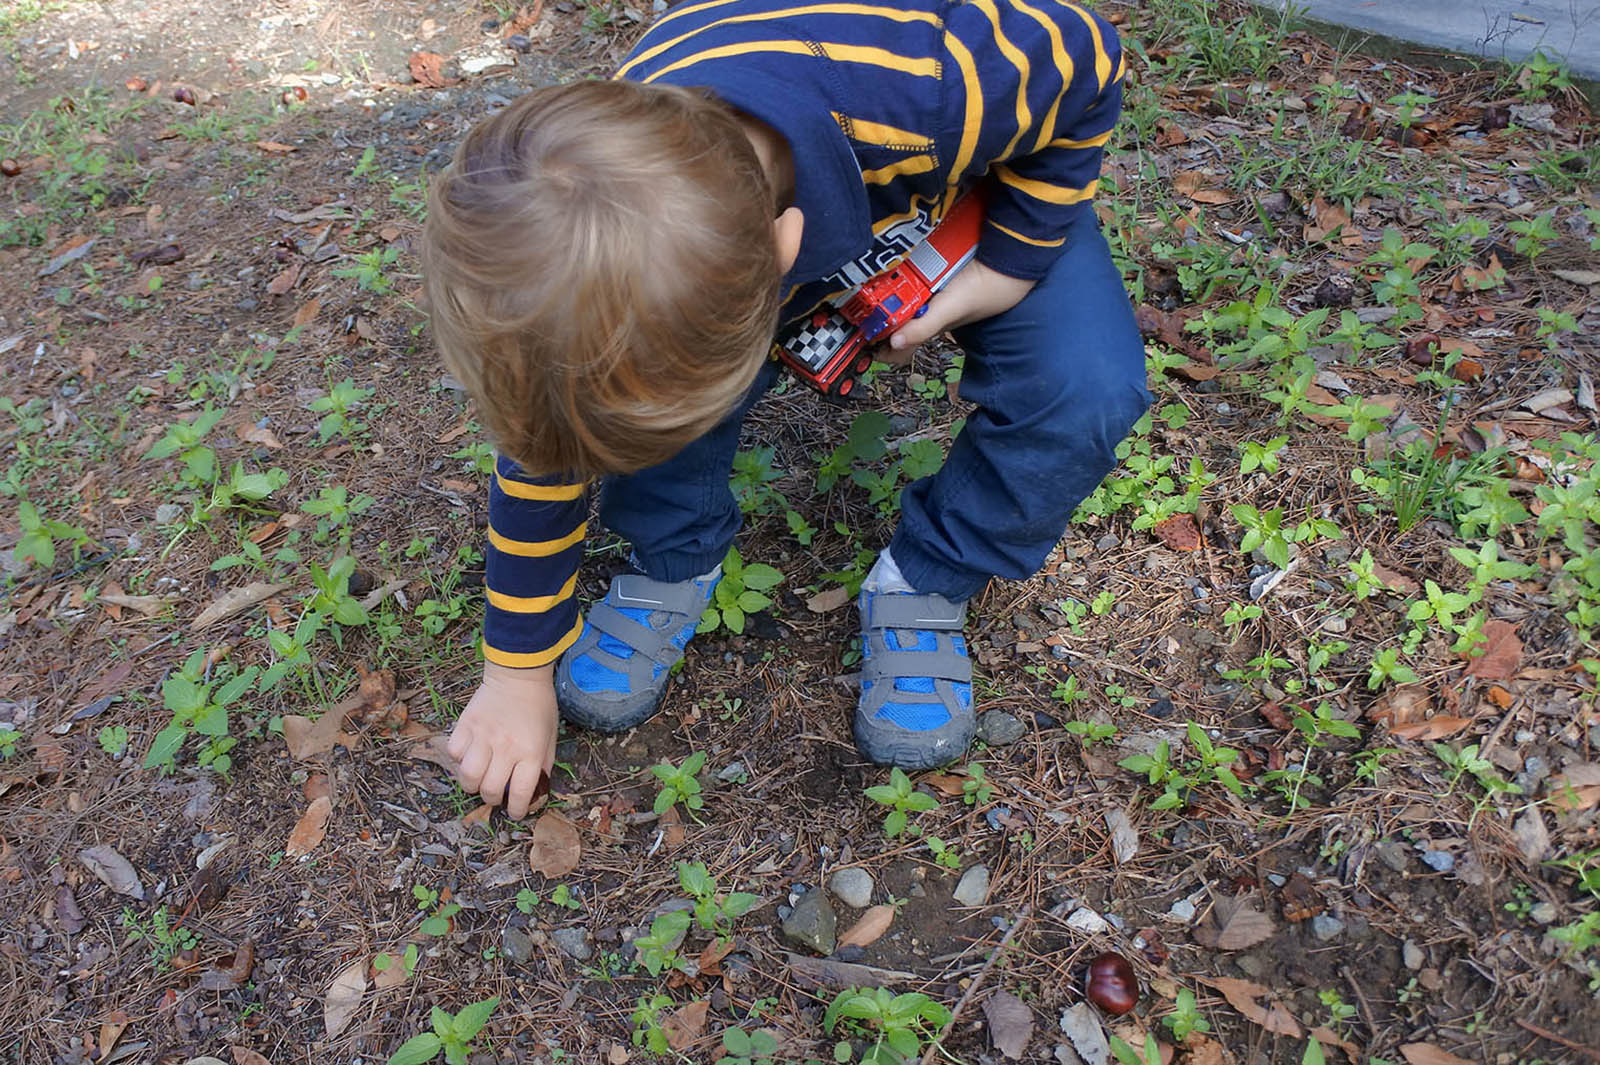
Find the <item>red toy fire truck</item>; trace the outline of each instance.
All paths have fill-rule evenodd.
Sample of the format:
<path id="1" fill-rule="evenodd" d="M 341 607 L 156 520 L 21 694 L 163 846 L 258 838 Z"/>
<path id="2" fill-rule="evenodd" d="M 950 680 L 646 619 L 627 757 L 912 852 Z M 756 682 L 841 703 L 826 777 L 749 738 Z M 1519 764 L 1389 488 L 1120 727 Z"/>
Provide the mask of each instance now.
<path id="1" fill-rule="evenodd" d="M 859 288 L 784 331 L 778 339 L 779 355 L 798 377 L 830 396 L 847 397 L 853 390 L 857 376 L 872 364 L 868 346 L 924 312 L 928 301 L 975 255 L 983 218 L 982 200 L 975 192 L 959 198 L 942 220 L 893 267 L 867 280 Z"/>

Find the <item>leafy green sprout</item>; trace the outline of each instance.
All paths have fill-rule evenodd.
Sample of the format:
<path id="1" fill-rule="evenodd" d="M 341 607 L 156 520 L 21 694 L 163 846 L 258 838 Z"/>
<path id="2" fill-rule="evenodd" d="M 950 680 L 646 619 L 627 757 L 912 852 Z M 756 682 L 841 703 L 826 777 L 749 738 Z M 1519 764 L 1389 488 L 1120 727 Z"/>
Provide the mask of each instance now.
<path id="1" fill-rule="evenodd" d="M 1401 652 L 1399 648 L 1390 647 L 1380 650 L 1375 656 L 1371 664 L 1367 684 L 1368 690 L 1377 690 L 1386 680 L 1398 684 L 1413 684 L 1418 682 L 1420 678 L 1411 668 L 1399 660 Z"/>
<path id="2" fill-rule="evenodd" d="M 970 806 L 983 806 L 989 802 L 993 794 L 994 788 L 987 780 L 982 765 L 977 763 L 969 763 L 965 770 L 965 778 L 962 784 L 963 804 Z"/>
<path id="3" fill-rule="evenodd" d="M 96 734 L 97 741 L 104 752 L 114 759 L 120 759 L 126 752 L 129 737 L 127 727 L 116 725 L 101 727 Z"/>
<path id="4" fill-rule="evenodd" d="M 17 743 L 21 738 L 21 732 L 12 726 L 0 727 L 0 760 L 9 760 L 15 756 Z"/>
<path id="5" fill-rule="evenodd" d="M 333 270 L 334 277 L 355 279 L 359 291 L 370 291 L 378 295 L 385 295 L 393 290 L 393 282 L 388 273 L 388 268 L 394 264 L 400 255 L 398 249 L 392 246 L 377 248 L 352 256 L 353 265 Z"/>
<path id="6" fill-rule="evenodd" d="M 703 862 L 678 862 L 676 868 L 680 886 L 694 901 L 694 919 L 701 929 L 717 936 L 724 941 L 731 937 L 733 922 L 744 915 L 760 901 L 758 896 L 745 892 L 732 892 L 724 896 L 718 894 L 718 884 Z"/>
<path id="7" fill-rule="evenodd" d="M 694 919 L 689 910 L 677 909 L 653 917 L 649 932 L 632 940 L 636 951 L 634 967 L 643 967 L 653 977 L 659 976 L 662 971 L 685 968 L 686 964 L 677 952 Z"/>
<path id="8" fill-rule="evenodd" d="M 1163 1018 L 1163 1023 L 1171 1032 L 1174 1040 L 1181 1043 L 1193 1032 L 1205 1033 L 1210 1031 L 1210 1024 L 1197 1008 L 1195 993 L 1189 988 L 1180 988 L 1176 997 L 1174 1011 Z"/>
<path id="9" fill-rule="evenodd" d="M 131 909 L 124 908 L 121 919 L 125 932 L 125 942 L 130 943 L 143 941 L 150 945 L 152 958 L 158 969 L 164 969 L 175 955 L 182 951 L 191 950 L 199 943 L 199 937 L 193 930 L 171 924 L 166 906 L 160 906 L 152 913 L 148 922 L 141 922 Z"/>
<path id="10" fill-rule="evenodd" d="M 92 540 L 81 528 L 68 523 L 43 517 L 31 501 L 24 499 L 18 502 L 18 519 L 20 527 L 20 536 L 13 549 L 13 558 L 20 565 L 30 563 L 47 570 L 55 565 L 58 543 L 65 543 L 71 546 L 75 561 L 81 547 Z"/>
<path id="11" fill-rule="evenodd" d="M 420 930 L 424 935 L 439 936 L 447 934 L 451 928 L 451 919 L 463 909 L 459 904 L 452 902 L 440 904 L 439 899 L 439 892 L 421 885 L 414 885 L 412 892 L 418 910 L 427 915 L 421 923 Z"/>
<path id="12" fill-rule="evenodd" d="M 837 995 L 824 1014 L 823 1027 L 828 1034 L 854 1033 L 870 1041 L 858 1060 L 863 1065 L 898 1065 L 917 1056 L 924 1049 L 924 1042 L 933 1039 L 951 1019 L 947 1008 L 923 993 L 894 994 L 885 988 L 847 988 Z M 849 1059 L 836 1048 L 835 1059 L 842 1061 Z"/>
<path id="13" fill-rule="evenodd" d="M 741 1028 L 731 1027 L 724 1030 L 721 1040 L 723 1052 L 713 1065 L 761 1065 L 773 1062 L 778 1052 L 778 1043 L 771 1033 L 761 1028 L 748 1033 Z"/>
<path id="14" fill-rule="evenodd" d="M 713 632 L 722 627 L 737 635 L 744 632 L 747 615 L 761 611 L 772 605 L 772 599 L 765 594 L 784 580 L 784 574 L 771 566 L 759 563 L 745 564 L 736 548 L 731 547 L 722 564 L 722 576 L 696 629 L 701 634 Z"/>
<path id="15" fill-rule="evenodd" d="M 1109 1036 L 1109 1044 L 1112 1054 L 1120 1065 L 1161 1065 L 1162 1058 L 1159 1044 L 1153 1034 L 1147 1032 L 1142 1049 L 1136 1049 L 1116 1035 Z"/>
<path id="16" fill-rule="evenodd" d="M 1243 443 L 1239 471 L 1241 475 L 1248 474 L 1258 469 L 1269 474 L 1274 474 L 1278 471 L 1280 455 L 1288 445 L 1290 438 L 1286 435 L 1281 435 L 1264 442 L 1248 441 Z"/>
<path id="17" fill-rule="evenodd" d="M 654 801 L 653 810 L 658 815 L 665 814 L 668 809 L 680 802 L 692 813 L 704 807 L 702 786 L 697 778 L 705 765 L 708 756 L 701 750 L 690 754 L 681 764 L 676 766 L 666 760 L 650 767 L 650 771 L 662 785 Z"/>
<path id="18" fill-rule="evenodd" d="M 349 593 L 349 582 L 355 571 L 355 557 L 344 555 L 331 562 L 326 570 L 314 563 L 308 564 L 315 591 L 306 604 L 307 611 L 323 615 L 339 625 L 348 626 L 365 625 L 369 619 L 368 612 L 358 599 Z"/>
<path id="19" fill-rule="evenodd" d="M 1112 739 L 1118 731 L 1116 724 L 1080 720 L 1066 722 L 1063 727 L 1070 733 L 1082 739 L 1085 749 L 1092 748 L 1097 744 Z"/>
<path id="20" fill-rule="evenodd" d="M 318 444 L 326 444 L 339 434 L 353 441 L 358 434 L 366 428 L 366 424 L 353 419 L 352 414 L 363 406 L 374 393 L 375 389 L 364 389 L 356 386 L 351 378 L 346 378 L 333 386 L 328 393 L 313 400 L 308 406 L 311 411 L 324 414 L 317 424 Z"/>
<path id="21" fill-rule="evenodd" d="M 163 773 L 173 768 L 176 754 L 191 733 L 197 733 L 208 740 L 197 759 L 199 764 L 226 775 L 231 768 L 231 750 L 237 741 L 229 733 L 229 712 L 256 681 L 260 671 L 254 664 L 221 684 L 207 680 L 206 650 L 202 648 L 192 653 L 182 668 L 167 677 L 162 686 L 163 705 L 171 716 L 170 723 L 157 733 L 143 763 L 145 769 L 159 768 Z"/>
<path id="22" fill-rule="evenodd" d="M 1524 256 L 1532 263 L 1546 250 L 1547 246 L 1560 239 L 1560 235 L 1554 225 L 1554 212 L 1550 211 L 1527 219 L 1520 218 L 1510 221 L 1507 228 L 1517 236 L 1513 246 L 1517 253 Z"/>
<path id="23" fill-rule="evenodd" d="M 908 776 L 898 768 L 891 768 L 889 784 L 868 787 L 865 792 L 866 798 L 890 809 L 883 820 L 883 830 L 886 838 L 897 838 L 909 828 L 909 814 L 929 811 L 938 807 L 938 800 L 931 795 L 914 789 Z"/>
<path id="24" fill-rule="evenodd" d="M 936 864 L 949 870 L 959 870 L 961 863 L 960 853 L 953 844 L 947 843 L 940 837 L 929 834 L 924 837 L 924 841 L 933 857 Z"/>
<path id="25" fill-rule="evenodd" d="M 1170 744 L 1165 740 L 1159 741 L 1155 753 L 1130 755 L 1116 763 L 1122 768 L 1146 776 L 1149 784 L 1163 787 L 1163 793 L 1150 805 L 1153 810 L 1178 809 L 1188 804 L 1190 793 L 1203 785 L 1213 782 L 1219 783 L 1237 797 L 1244 797 L 1246 788 L 1229 767 L 1238 757 L 1238 750 L 1216 746 L 1201 726 L 1194 722 L 1188 722 L 1186 728 L 1189 743 L 1197 757 L 1189 760 L 1182 769 L 1172 764 Z"/>
<path id="26" fill-rule="evenodd" d="M 466 1065 L 474 1048 L 473 1043 L 499 1003 L 499 995 L 467 1005 L 453 1015 L 437 1006 L 432 1007 L 430 1018 L 433 1031 L 420 1033 L 405 1042 L 388 1060 L 387 1065 L 422 1065 L 433 1060 L 442 1051 L 448 1065 Z"/>
<path id="27" fill-rule="evenodd" d="M 173 423 L 145 454 L 146 459 L 158 460 L 176 455 L 183 464 L 179 480 L 194 487 L 208 486 L 215 481 L 218 471 L 215 451 L 203 443 L 204 439 L 226 414 L 225 410 L 208 406 L 190 421 Z"/>

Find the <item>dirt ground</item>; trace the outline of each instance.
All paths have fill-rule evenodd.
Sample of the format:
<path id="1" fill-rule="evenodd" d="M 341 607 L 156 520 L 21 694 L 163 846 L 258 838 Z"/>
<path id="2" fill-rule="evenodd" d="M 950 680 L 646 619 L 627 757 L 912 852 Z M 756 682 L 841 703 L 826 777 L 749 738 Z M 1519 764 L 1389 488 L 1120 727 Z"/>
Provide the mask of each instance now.
<path id="1" fill-rule="evenodd" d="M 1556 935 L 1600 910 L 1595 648 L 1573 617 L 1570 560 L 1600 549 L 1580 499 L 1564 541 L 1533 523 L 1552 507 L 1535 486 L 1567 484 L 1540 444 L 1594 438 L 1599 329 L 1595 125 L 1577 93 L 1489 71 L 1446 75 L 1343 54 L 1298 33 L 1271 43 L 1272 69 L 1175 73 L 1186 47 L 1140 7 L 1101 4 L 1143 48 L 1101 210 L 1152 342 L 1156 419 L 1126 466 L 1131 507 L 1081 515 L 1039 576 L 994 584 L 971 606 L 985 742 L 966 766 L 914 781 L 939 804 L 893 840 L 864 790 L 889 779 L 853 751 L 855 618 L 834 575 L 888 540 L 894 512 L 861 478 L 819 493 L 814 472 L 863 409 L 884 410 L 891 441 L 948 440 L 962 411 L 947 343 L 872 381 L 870 403 L 840 409 L 790 386 L 765 399 L 746 428 L 757 477 L 740 551 L 786 575 L 745 631 L 698 638 L 658 720 L 622 738 L 566 733 L 552 805 L 582 856 L 551 855 L 547 820 L 509 821 L 453 786 L 434 745 L 475 683 L 486 454 L 460 387 L 439 366 L 426 331 L 414 254 L 426 180 L 470 124 L 531 86 L 608 71 L 655 12 L 561 2 L 520 11 L 464 2 L 198 4 L 107 2 L 21 5 L 1 18 L 5 230 L 0 235 L 0 358 L 4 358 L 6 587 L 0 605 L 0 723 L 15 732 L 0 771 L 0 1059 L 22 1063 L 384 1061 L 444 1010 L 499 996 L 472 1062 L 645 1061 L 655 1021 L 678 1061 L 716 1061 L 726 1029 L 771 1031 L 784 1061 L 835 1060 L 823 1010 L 845 985 L 923 992 L 957 1013 L 941 1045 L 946 1061 L 993 1062 L 1020 1032 L 1022 1061 L 1104 1061 L 1063 1012 L 1083 1001 L 1083 969 L 1106 950 L 1128 957 L 1144 989 L 1135 1012 L 1086 1023 L 1185 1062 L 1582 1062 L 1600 1059 L 1600 923 L 1575 947 Z M 1410 605 L 1468 588 L 1473 570 L 1448 549 L 1480 547 L 1444 510 L 1406 530 L 1349 475 L 1436 424 L 1448 385 L 1441 456 L 1502 447 L 1522 516 L 1495 539 L 1525 570 L 1484 581 L 1491 654 L 1464 658 L 1436 628 L 1406 649 L 1413 673 L 1370 684 L 1370 663 L 1404 637 Z M 1310 345 L 1316 376 L 1289 425 L 1262 355 L 1215 356 L 1229 329 L 1194 327 L 1269 275 L 1293 315 L 1389 309 L 1381 288 L 1417 276 L 1419 316 L 1367 350 Z M 294 669 L 231 706 L 230 748 L 190 740 L 167 769 L 144 768 L 185 675 L 210 687 L 280 659 L 324 572 L 345 554 L 368 620 L 309 640 Z M 649 976 L 632 941 L 684 896 L 674 862 L 704 862 L 721 887 L 760 896 L 726 943 L 692 932 L 680 970 Z M 783 933 L 784 918 L 844 868 L 866 870 L 887 932 L 823 958 Z M 1169 745 L 1175 764 L 1201 758 L 1191 724 L 1236 755 L 1237 793 L 1194 767 L 1163 810 L 1160 785 L 1116 763 Z M 1241 546 L 1240 504 L 1338 526 L 1295 543 L 1286 566 Z M 706 752 L 704 809 L 658 817 L 652 764 Z M 159 442 L 211 409 L 216 468 L 202 487 Z M 283 473 L 267 499 L 219 506 L 212 484 L 234 466 Z M 56 522 L 54 565 L 25 564 L 26 499 Z M 581 586 L 591 600 L 622 565 L 623 544 L 596 537 Z M 1335 407 L 1348 393 L 1382 407 L 1375 436 L 1359 442 Z M 1149 530 L 1139 508 L 1181 496 L 1193 461 L 1216 478 Z M 1240 472 L 1244 443 L 1289 436 L 1270 464 Z M 1513 226 L 1549 211 L 1555 230 L 1529 253 Z M 1446 227 L 1468 216 L 1485 220 L 1449 264 Z M 253 581 L 259 593 L 208 623 L 200 612 Z M 1351 591 L 1364 551 L 1378 563 L 1375 595 Z M 1186 1040 L 1172 1022 L 1191 993 L 1202 1027 Z M 954 896 L 978 865 L 989 883 L 972 906 Z M 1374 185 L 1345 197 L 1330 186 L 1372 170 Z M 363 392 L 331 423 L 342 380 Z M 864 915 L 834 897 L 841 931 Z M 789 508 L 816 532 L 793 536 Z"/>

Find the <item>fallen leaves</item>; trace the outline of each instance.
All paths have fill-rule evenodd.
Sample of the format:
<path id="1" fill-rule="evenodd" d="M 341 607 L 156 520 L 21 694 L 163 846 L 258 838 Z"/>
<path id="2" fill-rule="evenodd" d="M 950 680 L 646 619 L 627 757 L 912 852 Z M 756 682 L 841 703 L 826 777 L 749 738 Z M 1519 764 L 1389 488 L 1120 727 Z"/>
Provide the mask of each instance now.
<path id="1" fill-rule="evenodd" d="M 662 1018 L 661 1026 L 671 1048 L 680 1054 L 700 1038 L 705 1029 L 710 1003 L 706 1000 L 697 1000 L 689 1003 Z"/>
<path id="2" fill-rule="evenodd" d="M 297 858 L 306 856 L 323 841 L 332 808 L 331 798 L 321 795 L 311 801 L 290 834 L 284 852 L 286 857 Z"/>
<path id="3" fill-rule="evenodd" d="M 1268 988 L 1249 980 L 1223 977 L 1209 978 L 1196 975 L 1197 980 L 1217 990 L 1231 1006 L 1247 1019 L 1270 1032 L 1298 1039 L 1302 1037 L 1302 1029 L 1294 1017 L 1277 999 L 1273 992 Z M 1265 1005 L 1258 1000 L 1266 999 Z"/>
<path id="4" fill-rule="evenodd" d="M 1007 1059 L 1018 1060 L 1022 1058 L 1033 1033 L 1034 1019 L 1031 1009 L 1014 995 L 1002 990 L 994 993 L 984 1002 L 983 1009 L 991 1042 Z"/>
<path id="5" fill-rule="evenodd" d="M 435 89 L 448 87 L 458 83 L 460 79 L 446 78 L 443 74 L 444 57 L 436 53 L 419 51 L 411 54 L 408 59 L 408 69 L 416 83 L 424 88 Z"/>
<path id="6" fill-rule="evenodd" d="M 1431 1043 L 1411 1043 L 1402 1045 L 1399 1049 L 1401 1054 L 1409 1065 L 1471 1065 L 1467 1060 L 1452 1054 Z"/>
<path id="7" fill-rule="evenodd" d="M 1150 531 L 1164 544 L 1173 550 L 1189 552 L 1198 550 L 1201 545 L 1200 532 L 1192 514 L 1180 513 L 1154 525 Z"/>
<path id="8" fill-rule="evenodd" d="M 191 631 L 200 631 L 217 623 L 235 616 L 270 597 L 291 588 L 290 584 L 271 583 L 256 581 L 244 586 L 230 590 L 214 600 L 197 615 L 191 624 Z"/>
<path id="9" fill-rule="evenodd" d="M 1488 680 L 1509 680 L 1515 675 L 1521 663 L 1522 647 L 1515 625 L 1499 619 L 1492 619 L 1483 626 L 1486 643 L 1482 645 L 1482 654 L 1471 660 L 1465 672 L 1465 676 Z"/>
<path id="10" fill-rule="evenodd" d="M 1390 727 L 1390 733 L 1398 739 L 1417 741 L 1429 741 L 1445 739 L 1462 731 L 1472 724 L 1471 719 L 1445 714 L 1439 714 L 1425 720 Z"/>
<path id="11" fill-rule="evenodd" d="M 857 946 L 866 947 L 877 940 L 891 928 L 896 913 L 895 907 L 888 905 L 877 905 L 866 910 L 858 921 L 838 938 L 838 947 Z"/>
<path id="12" fill-rule="evenodd" d="M 131 863 L 112 846 L 103 844 L 86 848 L 78 852 L 78 860 L 94 875 L 113 891 L 142 901 L 145 897 L 145 891 Z"/>
<path id="13" fill-rule="evenodd" d="M 271 430 L 251 423 L 245 423 L 238 427 L 236 434 L 241 441 L 256 444 L 272 450 L 281 450 L 284 445 Z"/>
<path id="14" fill-rule="evenodd" d="M 344 1030 L 353 1018 L 360 1005 L 367 986 L 366 974 L 367 962 L 364 958 L 350 964 L 337 975 L 324 997 L 324 1023 L 326 1036 L 331 1039 Z"/>
<path id="15" fill-rule="evenodd" d="M 559 879 L 568 875 L 577 868 L 581 858 L 581 839 L 575 827 L 564 817 L 552 811 L 540 816 L 531 834 L 528 856 L 530 870 L 549 879 Z"/>
<path id="16" fill-rule="evenodd" d="M 1218 898 L 1210 915 L 1212 923 L 1196 927 L 1193 932 L 1194 939 L 1202 945 L 1216 950 L 1231 951 L 1246 949 L 1271 937 L 1277 929 L 1270 917 L 1243 897 L 1233 898 Z"/>
<path id="17" fill-rule="evenodd" d="M 851 598 L 847 588 L 841 585 L 836 585 L 811 596 L 807 601 L 807 609 L 814 613 L 827 613 L 840 608 L 847 604 Z"/>
<path id="18" fill-rule="evenodd" d="M 1204 187 L 1211 181 L 1210 176 L 1198 170 L 1180 171 L 1173 176 L 1174 189 L 1181 195 L 1197 203 L 1216 206 L 1231 203 L 1237 198 L 1233 193 L 1218 189 Z"/>

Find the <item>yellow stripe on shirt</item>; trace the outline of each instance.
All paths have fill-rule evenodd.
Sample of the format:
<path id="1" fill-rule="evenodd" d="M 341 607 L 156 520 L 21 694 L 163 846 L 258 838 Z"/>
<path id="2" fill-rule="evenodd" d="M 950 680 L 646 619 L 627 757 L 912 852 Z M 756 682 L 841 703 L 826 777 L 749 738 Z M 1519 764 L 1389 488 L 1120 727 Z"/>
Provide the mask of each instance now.
<path id="1" fill-rule="evenodd" d="M 1012 6 L 1035 20 L 1045 30 L 1050 41 L 1052 54 L 1056 70 L 1062 81 L 1062 92 L 1058 95 L 1039 127 L 1039 132 L 1033 149 L 1035 153 L 1041 150 L 1053 134 L 1059 107 L 1067 86 L 1071 84 L 1075 74 L 1075 65 L 1067 49 L 1057 24 L 1041 11 L 1022 0 L 1010 0 Z"/>
<path id="2" fill-rule="evenodd" d="M 1109 83 L 1113 74 L 1112 64 L 1098 24 L 1091 14 L 1075 3 L 1064 3 L 1066 7 L 1072 11 L 1085 23 L 1094 45 L 1097 77 L 1100 89 L 1103 91 Z"/>
<path id="3" fill-rule="evenodd" d="M 1064 237 L 1051 240 L 1046 240 L 1029 237 L 990 219 L 986 219 L 986 223 L 990 226 L 1011 238 L 1029 245 L 1045 248 L 1055 248 L 1063 246 L 1065 241 Z"/>
<path id="4" fill-rule="evenodd" d="M 1081 149 L 1099 147 L 1105 145 L 1111 140 L 1114 131 L 1108 131 L 1100 135 L 1082 140 L 1062 139 L 1052 141 L 1045 147 L 1064 149 Z"/>
<path id="5" fill-rule="evenodd" d="M 514 556 L 539 558 L 554 555 L 582 541 L 586 533 L 586 523 L 580 525 L 570 534 L 558 539 L 542 541 L 523 541 L 511 539 L 502 535 L 491 526 L 488 530 L 488 539 L 492 546 L 503 553 Z"/>
<path id="6" fill-rule="evenodd" d="M 566 501 L 580 499 L 583 495 L 586 487 L 584 483 L 557 485 L 535 484 L 507 479 L 496 470 L 496 483 L 505 494 L 513 498 L 537 501 Z"/>
<path id="7" fill-rule="evenodd" d="M 1098 185 L 1098 179 L 1081 189 L 1054 185 L 1020 176 L 1006 166 L 997 166 L 993 170 L 1001 182 L 1007 186 L 1016 189 L 1042 201 L 1060 205 L 1070 205 L 1084 202 L 1092 199 Z"/>
<path id="8" fill-rule="evenodd" d="M 767 21 L 790 17 L 817 14 L 851 14 L 880 17 L 899 22 L 923 22 L 937 27 L 940 23 L 938 17 L 928 12 L 910 11 L 856 3 L 820 3 L 779 9 L 721 19 L 649 48 L 630 59 L 619 68 L 614 78 L 625 77 L 631 70 L 699 34 L 717 28 L 736 24 Z M 655 27 L 666 21 L 665 16 Z"/>
<path id="9" fill-rule="evenodd" d="M 883 167 L 862 171 L 863 183 L 871 185 L 881 185 L 888 184 L 901 176 L 929 172 L 936 168 L 936 161 L 931 155 L 921 154 L 908 157 Z"/>
<path id="10" fill-rule="evenodd" d="M 855 63 L 889 69 L 917 77 L 938 78 L 940 71 L 938 60 L 902 56 L 886 49 L 830 42 L 805 42 L 789 40 L 758 40 L 726 45 L 708 49 L 655 70 L 643 80 L 648 83 L 674 72 L 710 60 L 765 53 L 815 56 L 814 48 L 820 48 L 825 57 L 836 61 Z"/>
<path id="11" fill-rule="evenodd" d="M 985 14 L 992 26 L 996 44 L 1000 51 L 1017 70 L 1019 76 L 1015 107 L 1017 124 L 1016 131 L 999 159 L 1008 159 L 1012 157 L 1020 140 L 1032 126 L 1031 111 L 1027 102 L 1030 73 L 1028 57 L 1012 43 L 1002 30 L 1000 15 L 992 0 L 969 0 L 972 4 Z"/>
<path id="12" fill-rule="evenodd" d="M 965 44 L 953 34 L 946 34 L 946 45 L 961 71 L 965 89 L 965 110 L 962 134 L 957 156 L 949 175 L 949 180 L 954 183 L 965 177 L 968 167 L 972 161 L 981 132 L 984 114 L 984 103 L 982 87 L 973 57 Z"/>
<path id="13" fill-rule="evenodd" d="M 544 613 L 572 597 L 575 591 L 577 575 L 575 572 L 557 593 L 551 595 L 531 597 L 511 596 L 486 587 L 487 601 L 497 608 L 508 612 L 525 614 Z"/>
<path id="14" fill-rule="evenodd" d="M 556 644 L 542 651 L 522 653 L 501 651 L 485 642 L 482 649 L 486 660 L 495 664 L 511 668 L 535 668 L 547 665 L 553 662 L 577 641 L 583 629 L 583 620 L 581 615 L 572 627 Z"/>
<path id="15" fill-rule="evenodd" d="M 886 148 L 923 149 L 932 147 L 932 140 L 925 134 L 904 130 L 887 124 L 860 119 L 837 112 L 831 112 L 834 118 L 852 139 Z"/>

